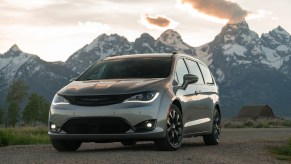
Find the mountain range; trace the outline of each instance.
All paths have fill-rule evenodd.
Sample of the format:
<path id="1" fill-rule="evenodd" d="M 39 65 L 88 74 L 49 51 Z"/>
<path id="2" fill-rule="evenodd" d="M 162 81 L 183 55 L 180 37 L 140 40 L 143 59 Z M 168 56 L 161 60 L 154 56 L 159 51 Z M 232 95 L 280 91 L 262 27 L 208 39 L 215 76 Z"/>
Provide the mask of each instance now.
<path id="1" fill-rule="evenodd" d="M 128 41 L 125 37 L 115 34 L 109 35 L 103 34 L 71 55 L 65 62 L 47 62 L 42 60 L 38 56 L 23 52 L 19 49 L 17 45 L 13 45 L 8 51 L 0 55 L 0 105 L 5 101 L 5 92 L 10 82 L 16 79 L 20 79 L 26 82 L 30 89 L 29 92 L 36 92 L 45 97 L 50 102 L 57 90 L 69 82 L 72 77 L 76 77 L 97 60 L 110 55 L 139 54 L 164 52 L 164 53 L 176 51 L 194 56 L 207 64 L 211 70 L 219 87 L 223 113 L 225 117 L 235 116 L 243 105 L 258 104 L 267 104 L 273 108 L 275 114 L 281 117 L 291 117 L 291 112 L 289 102 L 291 95 L 291 37 L 289 33 L 280 26 L 267 33 L 260 35 L 249 29 L 247 22 L 242 22 L 235 24 L 226 24 L 218 35 L 210 42 L 199 47 L 193 47 L 184 42 L 178 32 L 171 30 L 165 30 L 157 40 L 145 32 L 133 42 Z"/>

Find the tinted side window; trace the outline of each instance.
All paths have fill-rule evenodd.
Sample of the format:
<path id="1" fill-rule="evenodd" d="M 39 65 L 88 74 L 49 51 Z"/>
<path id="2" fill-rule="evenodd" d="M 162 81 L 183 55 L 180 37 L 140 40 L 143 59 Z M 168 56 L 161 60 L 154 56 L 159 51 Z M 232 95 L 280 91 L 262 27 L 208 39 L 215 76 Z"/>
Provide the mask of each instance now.
<path id="1" fill-rule="evenodd" d="M 187 68 L 183 59 L 179 59 L 176 66 L 176 75 L 177 73 L 178 82 L 179 84 L 183 84 L 183 76 L 186 74 L 188 74 L 188 72 Z"/>
<path id="2" fill-rule="evenodd" d="M 201 70 L 205 81 L 205 84 L 213 84 L 214 83 L 212 77 L 212 76 L 208 68 L 205 66 L 201 64 L 199 64 Z"/>
<path id="3" fill-rule="evenodd" d="M 203 78 L 200 70 L 198 66 L 197 62 L 190 60 L 187 59 L 185 60 L 187 64 L 191 74 L 195 75 L 198 77 L 198 81 L 194 84 L 204 84 Z"/>

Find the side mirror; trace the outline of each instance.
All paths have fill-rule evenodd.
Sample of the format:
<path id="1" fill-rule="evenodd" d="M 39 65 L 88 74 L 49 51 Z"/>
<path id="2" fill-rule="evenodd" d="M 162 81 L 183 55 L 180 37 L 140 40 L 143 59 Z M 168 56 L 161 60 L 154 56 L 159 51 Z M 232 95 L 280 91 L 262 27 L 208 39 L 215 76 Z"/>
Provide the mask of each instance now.
<path id="1" fill-rule="evenodd" d="M 74 81 L 78 78 L 77 77 L 73 77 L 75 78 L 70 79 L 70 82 Z"/>
<path id="2" fill-rule="evenodd" d="M 183 77 L 184 83 L 183 81 L 182 87 L 184 91 L 190 83 L 191 84 L 192 84 L 197 82 L 198 81 L 198 77 L 196 75 L 190 74 L 185 74 Z"/>

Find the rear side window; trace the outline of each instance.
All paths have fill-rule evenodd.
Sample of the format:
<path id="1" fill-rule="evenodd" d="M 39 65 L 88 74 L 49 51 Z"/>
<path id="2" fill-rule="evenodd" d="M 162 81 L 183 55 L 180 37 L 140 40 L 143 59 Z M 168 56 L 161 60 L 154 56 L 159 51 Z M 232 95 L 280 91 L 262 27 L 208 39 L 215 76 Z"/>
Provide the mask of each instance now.
<path id="1" fill-rule="evenodd" d="M 179 84 L 183 84 L 183 78 L 185 74 L 188 74 L 188 72 L 187 68 L 183 59 L 179 59 L 176 66 L 176 76 Z"/>
<path id="2" fill-rule="evenodd" d="M 197 63 L 197 62 L 190 60 L 187 59 L 185 60 L 188 66 L 190 73 L 197 76 L 198 77 L 198 81 L 194 84 L 204 84 L 203 78 L 201 72 Z"/>
<path id="3" fill-rule="evenodd" d="M 202 72 L 205 82 L 205 84 L 214 84 L 212 76 L 208 68 L 205 66 L 199 63 L 200 68 Z"/>

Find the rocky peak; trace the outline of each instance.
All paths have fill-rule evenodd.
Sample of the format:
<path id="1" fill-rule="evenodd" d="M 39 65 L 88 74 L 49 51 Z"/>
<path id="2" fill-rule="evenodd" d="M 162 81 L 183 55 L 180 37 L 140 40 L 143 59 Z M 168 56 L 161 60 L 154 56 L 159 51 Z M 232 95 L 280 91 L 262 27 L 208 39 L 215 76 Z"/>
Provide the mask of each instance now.
<path id="1" fill-rule="evenodd" d="M 133 44 L 133 45 L 136 49 L 136 46 L 140 45 L 147 44 L 153 48 L 154 48 L 154 45 L 156 41 L 155 40 L 152 36 L 147 33 L 143 33 L 139 38 L 137 38 Z"/>
<path id="2" fill-rule="evenodd" d="M 248 25 L 246 21 L 243 21 L 239 23 L 229 23 L 225 25 L 222 29 L 222 31 L 229 31 L 233 30 L 231 31 L 244 30 L 250 30 Z"/>
<path id="3" fill-rule="evenodd" d="M 152 36 L 147 33 L 143 33 L 140 37 L 136 39 L 134 43 L 132 45 L 132 52 L 130 53 L 151 53 L 155 52 L 156 46 L 156 41 Z"/>
<path id="4" fill-rule="evenodd" d="M 109 44 L 112 45 L 110 44 L 114 45 L 113 44 L 117 45 L 122 44 L 127 44 L 129 43 L 127 39 L 125 37 L 117 35 L 118 34 L 113 34 L 109 35 L 105 34 L 102 34 L 99 36 L 88 45 L 86 46 L 85 47 L 84 51 L 88 52 L 105 44 Z"/>
<path id="5" fill-rule="evenodd" d="M 261 37 L 262 43 L 264 46 L 269 47 L 273 49 L 276 49 L 278 46 L 283 45 L 289 45 L 291 40 L 291 36 L 290 35 L 285 29 L 280 26 L 278 26 L 278 27 L 274 29 L 268 33 L 263 33 Z"/>
<path id="6" fill-rule="evenodd" d="M 181 35 L 177 32 L 171 29 L 169 29 L 167 30 L 161 34 L 161 36 L 156 40 L 159 42 L 165 45 L 173 48 L 177 50 L 181 50 L 185 53 L 190 54 L 194 54 L 194 48 L 190 46 L 182 40 L 182 39 Z"/>
<path id="7" fill-rule="evenodd" d="M 269 32 L 269 35 L 272 37 L 277 41 L 283 44 L 287 44 L 290 40 L 290 34 L 284 29 L 280 26 L 278 26 L 278 27 Z"/>
<path id="8" fill-rule="evenodd" d="M 15 60 L 24 60 L 32 58 L 35 59 L 40 59 L 40 57 L 36 55 L 27 53 L 22 51 L 15 43 L 6 53 L 4 53 L 2 57 L 8 59 L 9 57 L 12 61 L 12 59 Z"/>
<path id="9" fill-rule="evenodd" d="M 12 45 L 12 47 L 7 51 L 10 52 L 22 52 L 16 44 Z"/>
<path id="10" fill-rule="evenodd" d="M 218 43 L 229 44 L 234 44 L 236 43 L 240 45 L 244 45 L 249 46 L 253 45 L 260 44 L 260 39 L 257 33 L 253 31 L 250 30 L 248 25 L 247 22 L 243 21 L 243 22 L 232 24 L 229 23 L 224 26 L 221 31 L 215 38 L 214 42 L 218 44 Z"/>
<path id="11" fill-rule="evenodd" d="M 154 42 L 155 40 L 152 36 L 147 33 L 143 33 L 142 35 L 141 33 L 141 36 L 135 40 L 151 41 Z"/>
<path id="12" fill-rule="evenodd" d="M 180 34 L 177 32 L 171 29 L 169 29 L 167 30 L 161 34 L 161 35 L 157 40 L 165 44 L 166 45 L 175 45 L 176 42 L 183 42 L 183 41 Z"/>
<path id="13" fill-rule="evenodd" d="M 102 42 L 109 42 L 118 40 L 127 39 L 123 37 L 116 34 L 114 34 L 108 35 L 104 33 L 105 34 L 102 34 L 95 39 L 90 45 L 92 44 L 97 45 L 97 43 Z"/>

